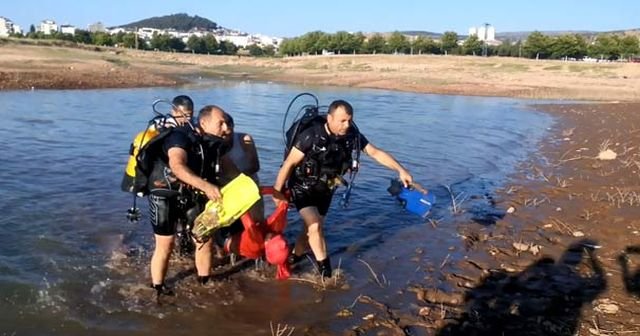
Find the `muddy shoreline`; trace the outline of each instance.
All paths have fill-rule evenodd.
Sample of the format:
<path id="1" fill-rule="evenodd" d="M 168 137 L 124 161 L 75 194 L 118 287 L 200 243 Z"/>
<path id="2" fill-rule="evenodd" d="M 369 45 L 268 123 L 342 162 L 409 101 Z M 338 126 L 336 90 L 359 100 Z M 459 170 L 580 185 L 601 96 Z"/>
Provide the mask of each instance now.
<path id="1" fill-rule="evenodd" d="M 414 310 L 410 312 L 395 308 L 398 304 L 370 297 L 360 298 L 359 302 L 377 309 L 376 316 L 361 323 L 348 334 L 358 335 L 383 330 L 394 335 L 414 334 L 439 335 L 611 335 L 640 334 L 640 311 L 638 307 L 640 296 L 640 150 L 640 104 L 578 104 L 574 105 L 540 105 L 536 107 L 558 118 L 547 139 L 539 145 L 539 150 L 521 165 L 495 199 L 496 208 L 503 210 L 503 217 L 497 219 L 495 225 L 483 226 L 470 222 L 458 223 L 458 232 L 466 249 L 464 258 L 452 261 L 450 266 L 445 259 L 440 267 L 447 270 L 443 279 L 407 287 L 407 291 L 415 294 Z M 429 246 L 426 242 L 424 253 L 429 253 Z"/>

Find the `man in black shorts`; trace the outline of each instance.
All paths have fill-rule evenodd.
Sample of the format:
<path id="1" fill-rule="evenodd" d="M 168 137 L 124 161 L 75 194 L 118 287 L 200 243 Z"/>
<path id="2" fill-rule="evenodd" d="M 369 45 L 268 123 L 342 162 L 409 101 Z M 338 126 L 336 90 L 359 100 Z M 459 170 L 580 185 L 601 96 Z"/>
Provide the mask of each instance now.
<path id="1" fill-rule="evenodd" d="M 331 277 L 332 271 L 323 232 L 323 225 L 335 188 L 342 176 L 351 168 L 353 151 L 363 151 L 381 165 L 398 172 L 400 180 L 407 186 L 412 183 L 412 177 L 408 171 L 389 154 L 370 143 L 365 136 L 358 132 L 351 124 L 353 116 L 353 108 L 347 101 L 337 100 L 330 104 L 326 123 L 317 125 L 304 130 L 294 139 L 294 143 L 278 174 L 274 187 L 274 201 L 278 204 L 285 199 L 281 193 L 286 183 L 292 195 L 292 199 L 305 225 L 295 244 L 293 256 L 294 261 L 301 258 L 308 243 L 313 253 L 323 277 Z"/>
<path id="2" fill-rule="evenodd" d="M 207 199 L 215 200 L 221 197 L 219 186 L 225 183 L 220 180 L 220 161 L 227 150 L 221 137 L 226 131 L 227 126 L 224 117 L 224 111 L 216 106 L 210 105 L 204 107 L 199 114 L 199 122 L 195 130 L 189 125 L 174 128 L 162 139 L 149 180 L 149 190 L 150 216 L 155 238 L 155 247 L 150 266 L 152 285 L 159 294 L 170 294 L 164 283 L 174 244 L 178 220 L 192 220 L 202 209 Z M 205 284 L 209 279 L 211 268 L 211 240 L 204 243 L 195 242 L 195 264 L 199 281 Z"/>

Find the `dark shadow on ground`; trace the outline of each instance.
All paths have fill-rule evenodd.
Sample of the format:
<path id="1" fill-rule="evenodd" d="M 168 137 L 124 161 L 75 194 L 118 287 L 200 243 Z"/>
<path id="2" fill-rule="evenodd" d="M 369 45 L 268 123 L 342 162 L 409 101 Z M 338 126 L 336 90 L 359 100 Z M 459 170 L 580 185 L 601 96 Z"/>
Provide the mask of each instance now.
<path id="1" fill-rule="evenodd" d="M 640 268 L 638 268 L 632 273 L 629 268 L 630 255 L 640 255 L 640 245 L 636 245 L 634 246 L 629 246 L 624 250 L 626 251 L 617 258 L 622 268 L 623 277 L 623 281 L 626 289 L 628 293 L 636 296 L 640 298 Z"/>
<path id="2" fill-rule="evenodd" d="M 483 280 L 479 286 L 469 291 L 465 296 L 465 309 L 461 315 L 438 331 L 436 335 L 463 335 L 467 336 L 484 335 L 574 335 L 579 327 L 581 306 L 590 302 L 607 288 L 603 270 L 596 258 L 593 247 L 598 244 L 589 240 L 582 240 L 570 246 L 557 262 L 548 257 L 542 258 L 520 273 L 515 275 L 503 272 L 493 272 Z"/>

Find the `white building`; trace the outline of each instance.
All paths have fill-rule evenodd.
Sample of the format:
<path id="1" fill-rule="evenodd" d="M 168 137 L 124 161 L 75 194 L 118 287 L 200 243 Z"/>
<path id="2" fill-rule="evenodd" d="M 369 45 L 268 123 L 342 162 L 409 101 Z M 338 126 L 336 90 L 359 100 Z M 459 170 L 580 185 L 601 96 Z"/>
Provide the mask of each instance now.
<path id="1" fill-rule="evenodd" d="M 52 20 L 42 20 L 37 29 L 38 32 L 41 32 L 45 34 L 43 35 L 50 35 L 50 34 L 58 32 L 58 25 Z"/>
<path id="2" fill-rule="evenodd" d="M 280 43 L 281 43 L 283 39 L 282 38 L 272 37 L 260 34 L 254 34 L 256 35 L 251 35 L 252 41 L 258 45 L 263 47 L 267 46 L 271 46 L 278 47 Z"/>
<path id="3" fill-rule="evenodd" d="M 218 42 L 223 41 L 225 41 L 230 42 L 239 47 L 243 48 L 251 44 L 253 44 L 251 39 L 249 35 L 240 36 L 236 35 L 217 35 L 215 37 Z"/>
<path id="4" fill-rule="evenodd" d="M 100 32 L 106 32 L 106 30 L 104 24 L 101 22 L 95 22 L 97 23 L 89 24 L 88 27 L 88 31 L 93 33 Z"/>
<path id="5" fill-rule="evenodd" d="M 22 28 L 19 25 L 13 24 L 13 33 L 16 34 L 23 34 Z"/>
<path id="6" fill-rule="evenodd" d="M 494 27 L 490 25 L 485 25 L 487 26 L 473 27 L 469 28 L 469 36 L 477 36 L 480 41 L 485 41 L 489 42 L 491 41 L 495 41 L 495 29 Z"/>
<path id="7" fill-rule="evenodd" d="M 159 29 L 151 28 L 143 27 L 145 28 L 139 28 L 137 31 L 137 35 L 141 38 L 149 40 L 152 38 L 154 33 L 160 34 L 160 35 L 165 33 L 164 31 Z"/>
<path id="8" fill-rule="evenodd" d="M 14 33 L 14 27 L 13 23 L 9 19 L 2 17 L 0 17 L 0 37 L 7 37 L 11 34 Z"/>
<path id="9" fill-rule="evenodd" d="M 120 33 L 125 33 L 130 32 L 126 29 L 122 28 L 114 28 L 110 29 L 107 29 L 106 32 L 111 35 L 116 35 Z"/>
<path id="10" fill-rule="evenodd" d="M 66 34 L 75 35 L 76 27 L 72 25 L 61 25 L 60 28 L 60 32 L 64 34 Z"/>

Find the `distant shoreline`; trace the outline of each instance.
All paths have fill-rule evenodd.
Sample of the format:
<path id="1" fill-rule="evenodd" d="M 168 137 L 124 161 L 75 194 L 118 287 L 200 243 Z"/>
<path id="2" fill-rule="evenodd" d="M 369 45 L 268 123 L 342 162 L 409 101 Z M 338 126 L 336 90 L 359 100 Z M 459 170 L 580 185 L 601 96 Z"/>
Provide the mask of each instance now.
<path id="1" fill-rule="evenodd" d="M 545 61 L 498 57 L 485 58 L 468 56 L 402 55 L 355 55 L 309 56 L 289 58 L 261 58 L 230 56 L 216 56 L 109 48 L 76 48 L 19 44 L 10 42 L 0 45 L 3 56 L 0 60 L 0 90 L 124 88 L 183 85 L 188 75 L 216 78 L 253 79 L 312 85 L 326 85 L 371 88 L 438 94 L 509 97 L 532 99 L 557 99 L 599 101 L 640 101 L 640 64 L 626 63 L 597 63 Z"/>

